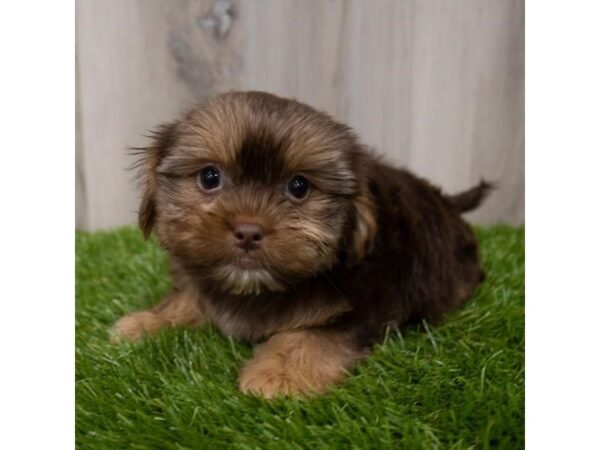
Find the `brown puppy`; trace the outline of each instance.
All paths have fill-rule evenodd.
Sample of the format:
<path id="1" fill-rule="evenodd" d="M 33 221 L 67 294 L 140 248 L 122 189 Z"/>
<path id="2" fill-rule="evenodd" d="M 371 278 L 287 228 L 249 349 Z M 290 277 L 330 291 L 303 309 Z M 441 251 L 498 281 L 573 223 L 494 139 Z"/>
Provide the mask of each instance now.
<path id="1" fill-rule="evenodd" d="M 225 334 L 247 341 L 263 341 L 240 374 L 239 389 L 267 396 L 305 392 L 321 392 L 342 379 L 381 337 L 386 326 L 425 320 L 435 323 L 442 314 L 465 301 L 484 277 L 478 261 L 477 244 L 470 227 L 460 218 L 460 213 L 477 207 L 490 187 L 485 183 L 457 196 L 446 196 L 428 182 L 378 161 L 363 147 L 349 128 L 304 104 L 255 91 L 222 94 L 190 110 L 181 120 L 161 126 L 151 147 L 144 149 L 140 167 L 144 193 L 138 221 L 146 237 L 153 230 L 170 257 L 174 286 L 173 292 L 155 308 L 125 316 L 115 324 L 114 337 L 136 339 L 168 325 L 196 325 L 210 320 Z"/>

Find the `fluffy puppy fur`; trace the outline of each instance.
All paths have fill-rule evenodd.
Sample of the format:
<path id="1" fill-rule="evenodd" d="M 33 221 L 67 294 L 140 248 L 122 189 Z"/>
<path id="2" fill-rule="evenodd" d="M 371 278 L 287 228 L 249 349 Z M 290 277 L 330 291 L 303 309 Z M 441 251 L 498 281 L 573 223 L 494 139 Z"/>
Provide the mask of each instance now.
<path id="1" fill-rule="evenodd" d="M 490 186 L 484 182 L 463 194 L 448 196 L 421 178 L 377 160 L 359 141 L 350 128 L 302 103 L 261 92 L 233 92 L 215 97 L 192 109 L 178 121 L 160 126 L 150 147 L 143 149 L 139 167 L 143 193 L 138 222 L 146 237 L 153 231 L 170 258 L 174 288 L 171 294 L 154 308 L 123 317 L 113 326 L 114 338 L 136 339 L 166 326 L 200 324 L 210 321 L 225 334 L 259 344 L 238 378 L 240 390 L 270 397 L 280 394 L 323 392 L 340 380 L 380 340 L 387 325 L 398 326 L 423 320 L 436 323 L 444 313 L 466 301 L 484 277 L 478 259 L 477 243 L 468 224 L 459 215 L 478 206 Z"/>

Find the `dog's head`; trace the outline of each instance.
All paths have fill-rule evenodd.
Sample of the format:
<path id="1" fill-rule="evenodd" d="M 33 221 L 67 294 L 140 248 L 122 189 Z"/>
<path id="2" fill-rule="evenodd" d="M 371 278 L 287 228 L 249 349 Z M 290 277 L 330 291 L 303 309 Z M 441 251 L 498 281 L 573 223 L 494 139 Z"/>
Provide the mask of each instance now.
<path id="1" fill-rule="evenodd" d="M 139 214 L 139 223 L 146 236 L 154 229 L 159 240 L 173 258 L 189 272 L 233 294 L 258 294 L 264 291 L 281 291 L 298 281 L 330 269 L 341 259 L 350 262 L 358 262 L 368 251 L 375 233 L 376 221 L 367 181 L 370 161 L 349 128 L 301 103 L 258 92 L 222 94 L 189 111 L 181 120 L 162 126 L 156 133 L 154 144 L 143 152 L 140 175 L 144 192 Z"/>

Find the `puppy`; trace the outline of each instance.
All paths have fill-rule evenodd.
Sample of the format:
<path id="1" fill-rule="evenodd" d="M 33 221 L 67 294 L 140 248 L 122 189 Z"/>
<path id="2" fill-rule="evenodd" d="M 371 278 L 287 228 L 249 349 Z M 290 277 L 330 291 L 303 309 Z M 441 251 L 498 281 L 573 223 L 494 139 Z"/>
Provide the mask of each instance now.
<path id="1" fill-rule="evenodd" d="M 241 340 L 260 343 L 240 373 L 239 389 L 267 397 L 315 392 L 322 393 L 345 377 L 381 338 L 386 328 L 424 320 L 435 323 L 443 314 L 467 300 L 484 277 L 478 259 L 478 247 L 472 231 L 459 215 L 477 207 L 491 186 L 484 182 L 463 194 L 449 196 L 405 170 L 392 167 L 372 156 L 348 127 L 306 105 L 262 92 L 232 92 L 213 98 L 187 112 L 180 120 L 160 126 L 150 147 L 143 149 L 139 167 L 143 193 L 138 222 L 146 237 L 153 231 L 169 257 L 173 281 L 172 293 L 154 308 L 120 318 L 113 328 L 113 337 L 134 340 L 167 326 L 198 325 L 210 321 L 225 334 Z"/>

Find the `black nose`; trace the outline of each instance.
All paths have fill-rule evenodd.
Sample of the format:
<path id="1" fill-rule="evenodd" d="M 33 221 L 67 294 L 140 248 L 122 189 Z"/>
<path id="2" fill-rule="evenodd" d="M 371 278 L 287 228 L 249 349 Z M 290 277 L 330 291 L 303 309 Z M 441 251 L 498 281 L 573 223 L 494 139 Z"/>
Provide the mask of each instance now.
<path id="1" fill-rule="evenodd" d="M 239 246 L 247 250 L 253 249 L 258 247 L 263 238 L 264 234 L 262 227 L 255 223 L 236 223 L 233 228 L 233 233 Z"/>

